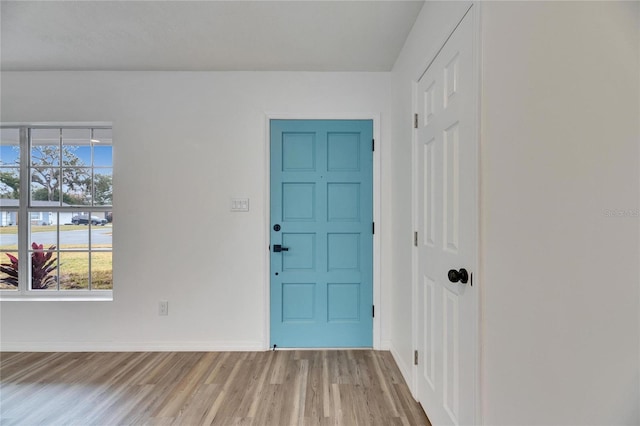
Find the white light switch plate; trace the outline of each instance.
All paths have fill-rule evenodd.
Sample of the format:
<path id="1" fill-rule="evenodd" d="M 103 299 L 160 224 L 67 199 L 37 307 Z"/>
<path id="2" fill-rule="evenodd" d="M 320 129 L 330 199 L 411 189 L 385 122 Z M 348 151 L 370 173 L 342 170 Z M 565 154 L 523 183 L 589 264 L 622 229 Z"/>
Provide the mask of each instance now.
<path id="1" fill-rule="evenodd" d="M 249 210 L 249 199 L 247 198 L 232 198 L 231 205 L 231 211 L 234 212 L 248 212 Z"/>

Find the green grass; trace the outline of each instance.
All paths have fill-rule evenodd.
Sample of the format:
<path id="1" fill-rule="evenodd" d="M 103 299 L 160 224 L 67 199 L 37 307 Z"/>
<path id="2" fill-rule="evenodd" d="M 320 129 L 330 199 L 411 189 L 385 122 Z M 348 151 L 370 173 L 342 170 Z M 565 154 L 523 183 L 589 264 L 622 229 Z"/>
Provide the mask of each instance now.
<path id="1" fill-rule="evenodd" d="M 62 290 L 69 289 L 88 289 L 89 283 L 88 258 L 87 253 L 67 252 L 61 252 L 60 269 L 60 287 Z M 91 252 L 91 280 L 93 289 L 112 289 L 112 256 L 111 252 Z"/>

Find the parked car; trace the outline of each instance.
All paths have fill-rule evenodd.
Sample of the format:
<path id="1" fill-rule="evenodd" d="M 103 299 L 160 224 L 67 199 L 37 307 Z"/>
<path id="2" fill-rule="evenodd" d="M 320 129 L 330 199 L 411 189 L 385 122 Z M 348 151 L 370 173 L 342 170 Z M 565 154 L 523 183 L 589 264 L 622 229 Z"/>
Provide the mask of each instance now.
<path id="1" fill-rule="evenodd" d="M 102 219 L 96 216 L 92 216 L 91 215 L 90 220 L 88 215 L 77 215 L 72 217 L 72 224 L 77 225 L 78 225 L 82 224 L 87 225 L 90 221 L 92 225 L 98 225 L 103 226 L 107 223 L 107 219 Z"/>

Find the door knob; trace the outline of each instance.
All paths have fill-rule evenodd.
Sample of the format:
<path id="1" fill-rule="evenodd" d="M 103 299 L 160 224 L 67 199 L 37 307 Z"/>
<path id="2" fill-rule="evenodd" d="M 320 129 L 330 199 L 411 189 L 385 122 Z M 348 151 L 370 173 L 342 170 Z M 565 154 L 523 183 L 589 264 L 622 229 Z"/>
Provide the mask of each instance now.
<path id="1" fill-rule="evenodd" d="M 277 244 L 273 246 L 274 252 L 280 252 L 287 251 L 290 249 L 287 247 L 282 247 L 281 245 Z"/>
<path id="2" fill-rule="evenodd" d="M 452 269 L 448 271 L 448 278 L 450 282 L 454 283 L 459 282 L 463 284 L 464 284 L 468 283 L 469 275 L 466 269 L 462 268 L 458 271 Z"/>

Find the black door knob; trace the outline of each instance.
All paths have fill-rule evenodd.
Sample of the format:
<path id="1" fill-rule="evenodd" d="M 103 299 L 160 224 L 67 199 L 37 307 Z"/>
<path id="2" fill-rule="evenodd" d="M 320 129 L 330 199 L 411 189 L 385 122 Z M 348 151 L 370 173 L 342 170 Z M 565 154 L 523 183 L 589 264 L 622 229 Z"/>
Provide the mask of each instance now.
<path id="1" fill-rule="evenodd" d="M 462 268 L 458 271 L 457 271 L 453 269 L 448 271 L 448 278 L 450 282 L 454 283 L 459 282 L 463 284 L 467 284 L 469 277 L 469 275 L 466 269 Z"/>
<path id="2" fill-rule="evenodd" d="M 281 245 L 277 244 L 273 246 L 274 252 L 280 252 L 287 251 L 290 249 L 287 247 L 282 247 Z"/>

